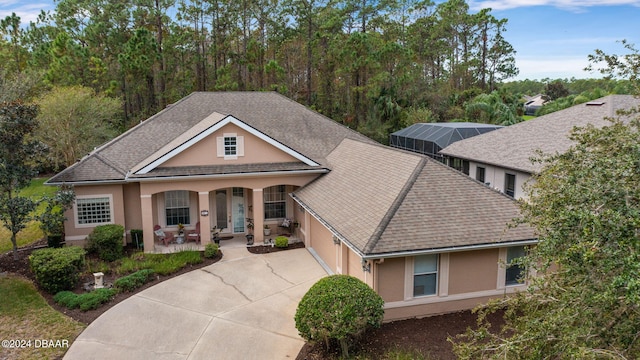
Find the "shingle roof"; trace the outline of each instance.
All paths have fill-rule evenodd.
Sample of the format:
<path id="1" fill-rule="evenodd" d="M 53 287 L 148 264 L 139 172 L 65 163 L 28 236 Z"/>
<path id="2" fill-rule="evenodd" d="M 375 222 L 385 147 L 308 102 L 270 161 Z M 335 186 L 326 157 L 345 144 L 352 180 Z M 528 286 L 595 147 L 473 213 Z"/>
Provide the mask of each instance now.
<path id="1" fill-rule="evenodd" d="M 535 235 L 530 227 L 522 226 L 507 231 L 507 224 L 520 213 L 515 201 L 440 163 L 424 156 L 379 145 L 373 145 L 351 140 L 344 140 L 329 157 L 332 171 L 294 193 L 293 197 L 336 233 L 365 255 L 388 254 L 409 251 L 428 250 L 534 239 Z"/>
<path id="2" fill-rule="evenodd" d="M 326 157 L 345 137 L 367 142 L 374 142 L 358 133 L 275 92 L 196 92 L 171 105 L 127 132 L 98 148 L 77 163 L 50 179 L 50 183 L 83 181 L 124 180 L 127 172 L 143 161 L 198 125 L 206 118 L 214 113 L 225 115 L 231 115 L 270 137 L 322 165 L 326 164 Z M 104 159 L 99 162 L 96 158 Z"/>
<path id="3" fill-rule="evenodd" d="M 455 142 L 439 152 L 446 155 L 531 173 L 539 172 L 542 165 L 538 163 L 532 164 L 530 159 L 536 155 L 536 149 L 548 154 L 561 153 L 567 150 L 572 144 L 568 137 L 572 129 L 577 126 L 581 127 L 591 124 L 598 127 L 606 126 L 608 122 L 603 118 L 615 116 L 618 110 L 628 109 L 640 104 L 639 100 L 630 95 L 612 95 L 592 101 L 591 104 L 604 103 L 600 105 L 581 104 L 471 138 Z"/>

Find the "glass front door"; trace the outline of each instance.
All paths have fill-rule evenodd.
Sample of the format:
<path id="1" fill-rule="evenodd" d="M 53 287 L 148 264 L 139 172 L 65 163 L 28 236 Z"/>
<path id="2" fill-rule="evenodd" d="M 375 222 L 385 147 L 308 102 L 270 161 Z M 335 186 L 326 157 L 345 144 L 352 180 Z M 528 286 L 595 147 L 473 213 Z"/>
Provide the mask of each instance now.
<path id="1" fill-rule="evenodd" d="M 231 205 L 232 213 L 233 233 L 245 233 L 245 209 L 244 188 L 237 188 L 233 187 L 232 190 L 232 194 Z"/>

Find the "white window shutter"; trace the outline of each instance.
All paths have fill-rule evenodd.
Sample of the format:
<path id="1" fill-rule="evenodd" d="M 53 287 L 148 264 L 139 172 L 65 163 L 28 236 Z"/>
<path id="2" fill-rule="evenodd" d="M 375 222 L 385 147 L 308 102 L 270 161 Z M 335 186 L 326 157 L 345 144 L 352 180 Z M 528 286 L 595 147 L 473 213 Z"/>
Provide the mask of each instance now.
<path id="1" fill-rule="evenodd" d="M 224 157 L 224 137 L 217 137 L 217 157 Z"/>
<path id="2" fill-rule="evenodd" d="M 237 156 L 244 156 L 244 137 L 242 136 L 237 136 L 236 140 L 237 142 Z"/>

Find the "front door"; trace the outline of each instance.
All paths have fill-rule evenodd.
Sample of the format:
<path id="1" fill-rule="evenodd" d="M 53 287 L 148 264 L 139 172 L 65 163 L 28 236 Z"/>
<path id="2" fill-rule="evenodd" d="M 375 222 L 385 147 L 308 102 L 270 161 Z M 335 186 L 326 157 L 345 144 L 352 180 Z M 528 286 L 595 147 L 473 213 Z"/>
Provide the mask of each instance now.
<path id="1" fill-rule="evenodd" d="M 245 222 L 246 215 L 245 208 L 245 192 L 244 188 L 229 188 L 216 190 L 214 197 L 212 200 L 211 208 L 215 209 L 215 224 L 221 233 L 243 233 L 246 231 Z"/>
<path id="2" fill-rule="evenodd" d="M 231 205 L 232 213 L 233 233 L 245 233 L 245 205 L 244 188 L 237 188 L 233 187 L 232 190 L 232 203 Z"/>

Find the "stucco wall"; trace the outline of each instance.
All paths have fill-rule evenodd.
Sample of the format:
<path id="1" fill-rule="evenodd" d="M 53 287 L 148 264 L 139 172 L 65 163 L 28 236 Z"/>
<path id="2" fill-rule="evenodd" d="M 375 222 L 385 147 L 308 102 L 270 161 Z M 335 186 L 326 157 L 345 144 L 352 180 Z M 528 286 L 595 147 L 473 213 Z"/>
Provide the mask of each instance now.
<path id="1" fill-rule="evenodd" d="M 172 167 L 190 165 L 190 166 L 213 165 L 246 164 L 251 163 L 269 163 L 298 161 L 292 156 L 276 148 L 272 145 L 242 129 L 233 124 L 229 124 L 200 141 L 181 153 L 165 162 L 161 167 Z M 229 160 L 217 156 L 217 137 L 223 137 L 224 133 L 243 137 L 244 143 L 244 156 L 238 156 L 237 159 Z"/>
<path id="2" fill-rule="evenodd" d="M 476 170 L 478 166 L 485 168 L 485 183 L 489 183 L 488 186 L 504 192 L 505 186 L 505 174 L 507 173 L 515 175 L 515 194 L 514 198 L 518 199 L 525 198 L 525 194 L 523 190 L 523 186 L 532 176 L 528 173 L 512 170 L 481 163 L 470 161 L 470 167 L 469 176 L 475 179 L 476 177 Z"/>
<path id="3" fill-rule="evenodd" d="M 336 260 L 337 262 L 336 248 L 339 247 L 333 243 L 333 236 L 331 232 L 314 218 L 310 222 L 310 245 L 333 272 L 337 271 Z"/>
<path id="4" fill-rule="evenodd" d="M 498 271 L 498 249 L 488 249 L 486 250 L 469 251 L 453 253 L 449 254 L 449 262 L 448 291 L 450 295 L 496 289 L 497 285 Z"/>
<path id="5" fill-rule="evenodd" d="M 405 271 L 405 257 L 395 258 L 385 259 L 383 262 L 376 265 L 376 270 L 378 278 L 377 281 L 378 292 L 385 302 L 403 301 L 404 296 L 404 291 L 405 283 L 404 285 Z"/>

